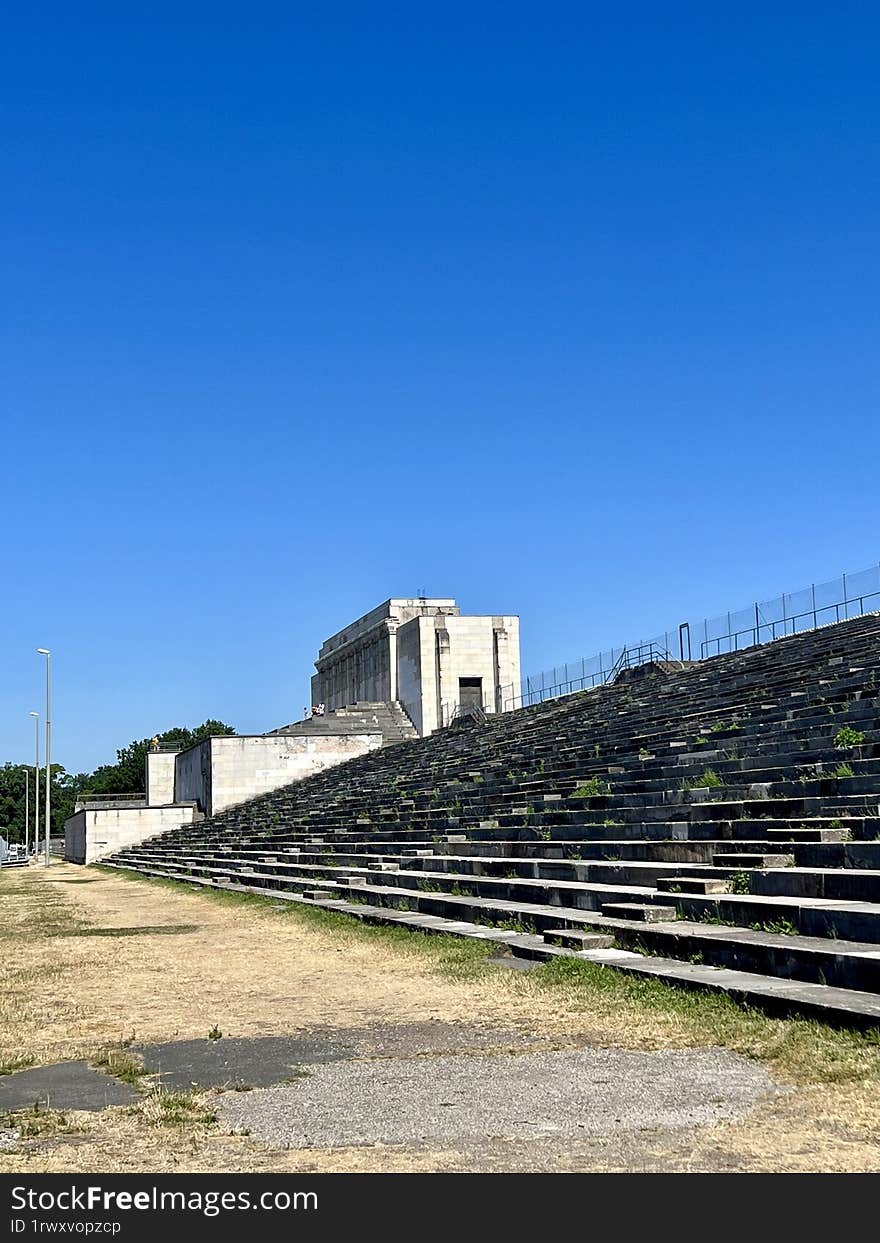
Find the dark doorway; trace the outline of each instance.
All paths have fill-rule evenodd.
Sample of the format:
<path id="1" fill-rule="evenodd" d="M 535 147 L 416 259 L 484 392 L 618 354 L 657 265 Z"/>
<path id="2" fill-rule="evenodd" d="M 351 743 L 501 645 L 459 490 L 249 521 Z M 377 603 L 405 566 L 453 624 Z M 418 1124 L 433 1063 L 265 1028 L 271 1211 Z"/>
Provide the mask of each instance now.
<path id="1" fill-rule="evenodd" d="M 459 702 L 462 707 L 477 707 L 482 708 L 483 701 L 482 694 L 482 678 L 459 678 Z"/>

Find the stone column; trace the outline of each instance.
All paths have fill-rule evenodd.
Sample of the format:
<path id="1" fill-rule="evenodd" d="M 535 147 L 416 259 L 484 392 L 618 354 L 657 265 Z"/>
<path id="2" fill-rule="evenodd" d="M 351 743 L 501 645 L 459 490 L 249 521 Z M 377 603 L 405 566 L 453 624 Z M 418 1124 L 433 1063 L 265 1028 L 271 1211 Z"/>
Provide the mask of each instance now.
<path id="1" fill-rule="evenodd" d="M 448 675 L 450 663 L 451 645 L 449 632 L 442 617 L 435 619 L 435 665 L 437 712 L 437 726 L 442 727 L 444 723 L 444 708 L 449 708 L 457 697 L 452 686 L 448 684 Z"/>
<path id="2" fill-rule="evenodd" d="M 503 712 L 502 691 L 502 670 L 509 668 L 508 643 L 508 635 L 499 619 L 493 619 L 493 652 L 494 712 Z"/>
<path id="3" fill-rule="evenodd" d="M 397 701 L 398 696 L 397 640 L 397 626 L 393 623 L 388 623 L 389 676 L 389 697 L 391 702 Z"/>

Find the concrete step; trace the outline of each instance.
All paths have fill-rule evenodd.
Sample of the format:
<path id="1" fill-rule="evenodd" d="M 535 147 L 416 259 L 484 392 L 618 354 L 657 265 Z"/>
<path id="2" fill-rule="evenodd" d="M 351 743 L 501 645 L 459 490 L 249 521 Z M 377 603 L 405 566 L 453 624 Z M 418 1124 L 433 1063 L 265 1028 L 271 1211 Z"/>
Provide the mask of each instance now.
<path id="1" fill-rule="evenodd" d="M 769 896 L 786 895 L 797 897 L 811 897 L 837 901 L 880 904 L 880 871 L 854 868 L 826 869 L 793 867 L 752 873 L 750 878 L 752 892 Z"/>
<path id="2" fill-rule="evenodd" d="M 785 854 L 731 853 L 721 853 L 713 855 L 713 862 L 715 866 L 741 869 L 757 869 L 785 867 L 794 864 L 794 856 Z"/>
<path id="3" fill-rule="evenodd" d="M 675 906 L 652 905 L 628 902 L 604 903 L 601 908 L 602 914 L 612 918 L 628 919 L 646 923 L 655 923 L 675 920 L 677 914 Z"/>
<path id="4" fill-rule="evenodd" d="M 657 887 L 660 892 L 705 894 L 726 893 L 730 892 L 730 884 L 729 880 L 710 878 L 699 878 L 683 876 L 661 878 L 657 879 Z"/>
<path id="5" fill-rule="evenodd" d="M 846 842 L 850 836 L 849 830 L 845 829 L 817 828 L 802 827 L 781 829 L 771 828 L 767 831 L 768 840 L 772 842 L 782 840 L 789 842 Z"/>
<path id="6" fill-rule="evenodd" d="M 611 902 L 656 905 L 651 895 L 659 891 L 633 886 L 526 881 L 419 872 L 374 873 L 365 869 L 357 872 L 386 895 L 385 901 L 415 901 L 421 909 L 430 906 L 434 914 L 445 914 L 466 902 L 475 919 L 481 911 L 513 910 L 531 917 L 533 913 L 572 908 L 585 912 L 597 911 Z M 757 891 L 756 877 L 784 874 L 780 871 L 750 874 L 750 892 L 730 894 L 669 893 L 681 918 L 709 920 L 733 927 L 789 927 L 809 935 L 847 938 L 880 944 L 880 905 L 869 901 L 819 898 L 809 884 L 766 894 Z M 248 881 L 268 891 L 301 890 L 319 882 L 335 885 L 348 870 L 288 864 L 282 872 L 271 866 L 248 873 Z M 153 862 L 187 878 L 196 875 L 216 875 L 224 882 L 239 873 L 234 859 L 228 867 L 197 865 L 179 861 L 172 854 Z"/>
<path id="7" fill-rule="evenodd" d="M 544 930 L 543 939 L 550 944 L 564 946 L 581 950 L 606 948 L 614 945 L 614 937 L 607 935 L 581 930 L 562 928 Z"/>
<path id="8" fill-rule="evenodd" d="M 587 928 L 613 935 L 618 946 L 688 961 L 698 961 L 710 965 L 870 992 L 880 993 L 880 961 L 875 944 L 757 928 L 730 927 L 720 923 L 704 923 L 682 918 L 673 923 L 647 925 L 594 913 L 566 916 L 565 923 L 578 928 Z"/>

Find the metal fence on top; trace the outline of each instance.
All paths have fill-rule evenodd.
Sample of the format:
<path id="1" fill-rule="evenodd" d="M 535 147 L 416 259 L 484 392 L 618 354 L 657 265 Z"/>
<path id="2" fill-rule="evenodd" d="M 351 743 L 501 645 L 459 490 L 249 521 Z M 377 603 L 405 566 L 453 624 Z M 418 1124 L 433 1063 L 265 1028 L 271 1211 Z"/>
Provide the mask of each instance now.
<path id="1" fill-rule="evenodd" d="M 880 610 L 880 565 L 806 587 L 703 620 L 689 619 L 651 639 L 625 644 L 524 678 L 521 686 L 514 683 L 499 688 L 502 711 L 527 706 L 605 684 L 616 677 L 621 668 L 659 660 L 690 662 L 740 650 L 790 635 Z"/>

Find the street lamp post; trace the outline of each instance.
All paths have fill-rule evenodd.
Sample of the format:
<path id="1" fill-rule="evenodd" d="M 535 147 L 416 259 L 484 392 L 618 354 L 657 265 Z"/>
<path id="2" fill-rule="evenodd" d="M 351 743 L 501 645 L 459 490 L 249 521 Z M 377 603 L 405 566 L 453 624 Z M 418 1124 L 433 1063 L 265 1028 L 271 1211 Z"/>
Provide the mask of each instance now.
<path id="1" fill-rule="evenodd" d="M 30 775 L 27 771 L 27 767 L 25 765 L 25 801 L 24 824 L 24 836 L 25 858 L 29 859 L 29 803 Z"/>
<path id="2" fill-rule="evenodd" d="M 50 861 L 51 805 L 51 650 L 39 648 L 37 653 L 46 656 L 46 717 L 45 721 L 46 741 L 45 813 L 45 863 L 48 868 Z"/>
<path id="3" fill-rule="evenodd" d="M 35 720 L 35 772 L 34 776 L 35 792 L 34 819 L 34 853 L 36 858 L 39 847 L 39 781 L 40 759 L 40 728 L 39 713 L 34 710 L 29 713 Z"/>

